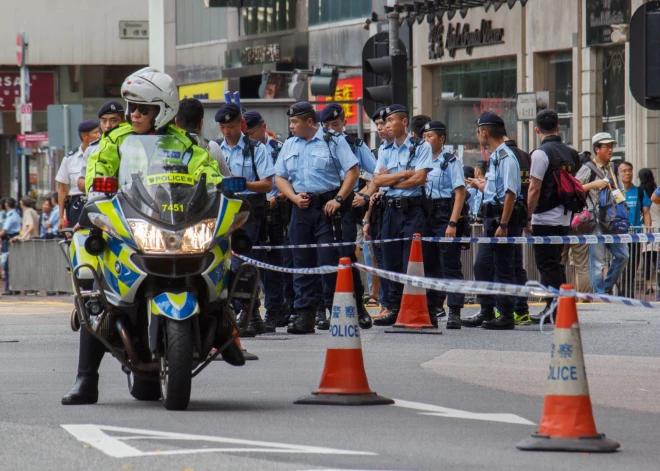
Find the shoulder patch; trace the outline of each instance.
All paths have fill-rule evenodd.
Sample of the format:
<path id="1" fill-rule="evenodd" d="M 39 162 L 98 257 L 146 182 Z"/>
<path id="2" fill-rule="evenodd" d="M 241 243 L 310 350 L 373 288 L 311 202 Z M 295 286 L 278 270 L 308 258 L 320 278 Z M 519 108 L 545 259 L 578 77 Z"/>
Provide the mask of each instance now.
<path id="1" fill-rule="evenodd" d="M 501 149 L 498 151 L 498 155 L 501 160 L 509 155 L 505 149 Z"/>
<path id="2" fill-rule="evenodd" d="M 423 138 L 419 137 L 414 137 L 410 139 L 412 143 L 417 146 L 422 144 L 426 141 Z"/>
<path id="3" fill-rule="evenodd" d="M 64 157 L 66 158 L 70 157 L 79 151 L 79 147 L 77 147 L 67 153 Z"/>
<path id="4" fill-rule="evenodd" d="M 261 141 L 256 140 L 252 139 L 249 140 L 251 146 L 255 147 L 259 147 L 262 144 Z"/>

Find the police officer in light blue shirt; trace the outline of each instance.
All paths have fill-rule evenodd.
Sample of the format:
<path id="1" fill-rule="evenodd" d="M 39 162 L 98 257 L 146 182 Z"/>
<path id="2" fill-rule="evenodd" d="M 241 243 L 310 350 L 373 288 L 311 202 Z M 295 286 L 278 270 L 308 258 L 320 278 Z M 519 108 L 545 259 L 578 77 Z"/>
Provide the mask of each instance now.
<path id="1" fill-rule="evenodd" d="M 519 221 L 514 212 L 515 202 L 521 191 L 520 168 L 517 158 L 505 142 L 506 131 L 502 118 L 493 113 L 484 113 L 478 118 L 477 125 L 479 142 L 490 154 L 489 168 L 483 188 L 484 196 L 484 232 L 487 237 L 508 237 L 510 227 L 518 232 Z M 516 284 L 515 267 L 515 246 L 511 244 L 479 244 L 476 260 L 474 265 L 475 279 L 479 281 L 493 281 L 501 283 Z M 463 326 L 474 327 L 481 326 L 486 329 L 499 330 L 507 330 L 514 329 L 514 309 L 515 299 L 510 296 L 481 296 L 477 298 L 482 307 L 479 313 L 462 321 Z M 495 318 L 495 304 L 499 312 L 499 317 Z"/>
<path id="2" fill-rule="evenodd" d="M 463 166 L 457 156 L 444 149 L 447 135 L 446 126 L 440 121 L 432 120 L 422 127 L 422 136 L 431 147 L 433 155 L 432 169 L 429 173 L 426 185 L 426 195 L 432 201 L 427 201 L 426 235 L 433 237 L 458 237 L 463 236 L 463 223 L 467 222 L 461 217 L 467 217 L 466 192 Z M 462 280 L 461 251 L 457 244 L 441 243 L 443 244 L 424 244 L 425 275 L 437 278 Z M 461 311 L 464 304 L 464 294 L 448 293 L 448 304 L 449 310 L 446 329 L 461 329 L 460 317 Z M 440 293 L 433 291 L 426 293 L 432 322 L 436 312 L 433 308 L 440 303 Z"/>
<path id="3" fill-rule="evenodd" d="M 313 106 L 305 101 L 293 105 L 287 112 L 292 137 L 286 140 L 276 164 L 276 183 L 279 190 L 293 203 L 289 232 L 292 244 L 319 244 L 343 241 L 341 233 L 341 218 L 351 206 L 354 188 L 359 176 L 358 161 L 344 138 L 332 136 L 320 129 Z M 315 332 L 315 313 L 317 305 L 315 293 L 316 280 L 311 275 L 294 275 L 295 302 L 296 318 L 289 324 L 288 333 L 306 334 Z M 332 247 L 313 249 L 293 249 L 294 263 L 295 268 L 309 268 L 321 265 L 337 265 L 340 251 Z M 324 275 L 323 302 L 327 308 L 332 306 L 336 274 Z M 370 316 L 365 311 L 358 314 L 360 320 Z"/>
<path id="4" fill-rule="evenodd" d="M 220 145 L 232 176 L 246 177 L 246 191 L 239 193 L 248 200 L 253 210 L 243 228 L 251 239 L 253 245 L 259 245 L 261 232 L 263 239 L 262 222 L 265 215 L 266 194 L 272 190 L 274 170 L 271 158 L 267 153 L 265 145 L 258 141 L 253 140 L 242 133 L 241 128 L 243 118 L 241 108 L 231 102 L 220 107 L 215 116 L 215 120 L 219 123 L 220 130 L 224 137 Z M 259 313 L 260 301 L 256 301 L 248 326 L 241 335 L 245 337 L 252 337 L 265 332 L 265 327 Z M 261 259 L 261 251 L 255 251 L 245 255 L 252 258 Z M 234 258 L 231 263 L 235 266 L 241 264 L 239 260 Z M 241 310 L 240 316 L 249 314 Z"/>
<path id="5" fill-rule="evenodd" d="M 380 187 L 389 187 L 385 199 L 386 209 L 383 217 L 382 232 L 383 239 L 402 238 L 411 238 L 413 234 L 423 232 L 425 217 L 423 207 L 424 202 L 422 189 L 426 182 L 428 174 L 432 167 L 432 155 L 431 146 L 421 138 L 414 137 L 406 131 L 409 124 L 407 107 L 394 103 L 385 109 L 384 116 L 388 132 L 393 139 L 392 145 L 382 149 L 379 153 L 378 163 L 375 171 L 374 182 Z M 385 270 L 405 274 L 409 257 L 410 241 L 389 243 L 383 248 Z M 388 287 L 387 304 L 391 311 L 386 315 L 375 320 L 376 325 L 393 325 L 397 319 L 403 287 L 400 283 L 391 282 Z"/>
<path id="6" fill-rule="evenodd" d="M 367 180 L 373 180 L 373 175 L 377 164 L 377 160 L 363 140 L 346 134 L 345 129 L 346 123 L 345 112 L 342 106 L 336 103 L 332 103 L 321 109 L 319 118 L 328 133 L 335 133 L 346 140 L 358 161 L 360 172 L 360 178 L 354 189 L 352 207 L 343 214 L 342 225 L 343 240 L 347 242 L 356 242 L 358 225 L 362 223 L 368 207 L 370 196 L 360 191 L 365 189 Z M 364 296 L 364 286 L 359 275 L 355 281 L 355 296 L 358 304 L 362 305 Z M 342 257 L 348 257 L 355 261 L 355 246 L 340 247 L 340 253 Z M 330 322 L 323 312 L 317 319 L 317 325 L 320 330 L 327 330 L 330 326 Z M 368 325 L 364 324 L 362 328 L 371 328 L 371 320 L 369 316 Z"/>
<path id="7" fill-rule="evenodd" d="M 2 252 L 8 252 L 9 242 L 12 238 L 19 235 L 21 227 L 20 215 L 16 207 L 17 203 L 15 199 L 10 197 L 5 200 L 5 208 L 7 211 L 6 218 L 4 222 L 2 230 L 0 230 L 0 238 L 2 241 Z M 8 256 L 3 266 L 6 281 L 3 296 L 17 294 L 17 292 L 9 290 L 10 282 L 8 267 Z"/>
<path id="8" fill-rule="evenodd" d="M 271 270 L 263 270 L 264 300 L 266 311 L 264 319 L 266 333 L 276 333 L 276 327 L 286 326 L 288 322 L 289 309 L 284 300 L 284 290 L 286 285 L 294 283 L 291 274 L 278 273 Z M 274 182 L 275 178 L 273 175 L 273 189 L 267 194 L 266 221 L 267 242 L 263 244 L 276 246 L 288 245 L 288 240 L 285 244 L 284 238 L 286 215 L 285 200 L 280 197 L 280 192 Z M 270 137 L 266 131 L 267 127 L 262 115 L 256 111 L 248 111 L 243 114 L 247 130 L 247 134 L 251 139 L 261 142 L 265 148 L 268 157 L 274 166 L 284 143 Z M 274 249 L 263 252 L 263 262 L 277 266 L 287 266 L 284 262 L 284 249 Z"/>

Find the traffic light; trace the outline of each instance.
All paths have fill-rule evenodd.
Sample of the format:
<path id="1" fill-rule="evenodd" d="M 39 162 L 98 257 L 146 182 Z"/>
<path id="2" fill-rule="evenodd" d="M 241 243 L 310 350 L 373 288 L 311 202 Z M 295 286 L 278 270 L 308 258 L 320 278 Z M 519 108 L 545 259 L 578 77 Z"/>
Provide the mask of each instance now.
<path id="1" fill-rule="evenodd" d="M 650 110 L 660 110 L 660 1 L 651 1 L 640 6 L 633 15 L 630 22 L 630 56 L 629 83 L 631 94 L 640 105 Z"/>
<path id="2" fill-rule="evenodd" d="M 364 99 L 373 101 L 382 105 L 399 104 L 406 105 L 408 93 L 407 86 L 407 57 L 404 53 L 403 55 L 390 56 L 368 59 L 364 60 L 363 67 Z M 382 84 L 378 84 L 380 76 Z"/>
<path id="3" fill-rule="evenodd" d="M 339 73 L 338 67 L 323 67 L 321 68 L 316 68 L 311 79 L 310 88 L 312 95 L 317 96 L 334 96 L 336 90 Z"/>

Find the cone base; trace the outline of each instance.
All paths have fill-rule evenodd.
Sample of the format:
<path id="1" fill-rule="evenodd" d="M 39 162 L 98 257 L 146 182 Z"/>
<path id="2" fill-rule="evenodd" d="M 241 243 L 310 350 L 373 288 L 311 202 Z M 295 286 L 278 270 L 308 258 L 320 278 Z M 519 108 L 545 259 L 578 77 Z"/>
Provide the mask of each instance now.
<path id="1" fill-rule="evenodd" d="M 385 333 L 404 333 L 433 334 L 438 335 L 442 334 L 442 330 L 437 327 L 431 325 L 427 326 L 408 326 L 401 324 L 399 325 L 395 324 L 389 329 L 384 330 Z"/>
<path id="2" fill-rule="evenodd" d="M 360 406 L 369 405 L 387 405 L 394 404 L 394 400 L 385 397 L 379 396 L 375 393 L 363 394 L 323 394 L 314 392 L 310 395 L 299 399 L 294 402 L 294 404 L 323 405 L 341 405 L 345 406 L 356 405 Z"/>
<path id="3" fill-rule="evenodd" d="M 578 452 L 603 452 L 615 452 L 620 447 L 619 443 L 605 437 L 604 433 L 595 436 L 574 438 L 552 438 L 546 435 L 532 434 L 532 436 L 518 443 L 516 447 L 521 450 L 528 451 L 555 451 Z"/>

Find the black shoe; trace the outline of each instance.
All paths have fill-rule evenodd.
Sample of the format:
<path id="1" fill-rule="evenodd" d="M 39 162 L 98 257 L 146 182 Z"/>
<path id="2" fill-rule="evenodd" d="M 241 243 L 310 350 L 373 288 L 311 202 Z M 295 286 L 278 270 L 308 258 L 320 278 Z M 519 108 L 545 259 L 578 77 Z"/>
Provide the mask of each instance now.
<path id="1" fill-rule="evenodd" d="M 450 307 L 446 327 L 448 329 L 461 329 L 461 317 L 460 319 L 461 309 L 459 308 L 454 308 Z"/>
<path id="2" fill-rule="evenodd" d="M 77 376 L 74 386 L 70 392 L 63 396 L 61 401 L 62 405 L 73 405 L 96 404 L 98 401 L 98 382 L 99 378 L 98 374 L 93 376 Z"/>
<path id="3" fill-rule="evenodd" d="M 551 311 L 551 305 L 547 305 L 539 314 L 530 315 L 531 323 L 534 324 L 540 324 L 542 318 L 544 318 L 544 324 L 550 324 L 551 322 L 550 315 L 545 316 Z M 556 314 L 556 308 L 552 314 L 553 319 Z"/>
<path id="4" fill-rule="evenodd" d="M 265 331 L 265 326 L 264 322 L 261 317 L 257 309 L 250 319 L 249 327 L 254 331 L 255 335 L 262 335 Z"/>
<path id="5" fill-rule="evenodd" d="M 270 311 L 267 311 L 264 317 L 264 333 L 276 333 L 276 329 L 278 325 L 278 315 Z"/>
<path id="6" fill-rule="evenodd" d="M 11 291 L 4 291 L 2 294 L 2 296 L 11 296 L 19 294 L 17 293 L 19 292 Z"/>
<path id="7" fill-rule="evenodd" d="M 434 309 L 433 311 L 429 311 L 429 315 L 431 324 L 435 327 L 438 327 L 438 320 L 437 313 Z"/>
<path id="8" fill-rule="evenodd" d="M 285 303 L 282 308 L 277 314 L 277 327 L 286 327 L 289 322 L 289 317 L 292 311 L 291 306 L 287 303 Z"/>
<path id="9" fill-rule="evenodd" d="M 444 308 L 442 306 L 437 309 L 437 317 L 440 318 L 445 317 L 447 314 Z"/>
<path id="10" fill-rule="evenodd" d="M 373 320 L 373 324 L 379 326 L 391 326 L 395 324 L 398 316 L 398 309 L 396 310 L 391 310 L 390 313 L 382 317 Z"/>
<path id="11" fill-rule="evenodd" d="M 320 330 L 330 330 L 330 319 L 326 315 L 326 306 L 321 306 L 317 308 L 315 320 L 316 327 Z"/>
<path id="12" fill-rule="evenodd" d="M 233 366 L 243 366 L 245 363 L 245 358 L 243 353 L 237 343 L 234 341 L 221 353 L 223 360 L 227 363 Z"/>
<path id="13" fill-rule="evenodd" d="M 315 312 L 311 310 L 307 310 L 299 309 L 294 320 L 288 325 L 287 332 L 291 334 L 311 334 L 315 333 Z"/>
<path id="14" fill-rule="evenodd" d="M 461 325 L 467 327 L 477 327 L 481 326 L 483 322 L 495 319 L 494 310 L 494 306 L 483 306 L 478 314 L 471 316 L 461 320 Z"/>
<path id="15" fill-rule="evenodd" d="M 362 303 L 358 308 L 358 322 L 361 329 L 366 330 L 371 328 L 373 324 L 373 321 L 370 315 Z"/>
<path id="16" fill-rule="evenodd" d="M 483 321 L 481 327 L 485 329 L 492 330 L 511 330 L 515 329 L 515 323 L 513 313 L 507 315 L 507 314 L 500 313 L 500 316 L 493 320 L 487 320 Z"/>

